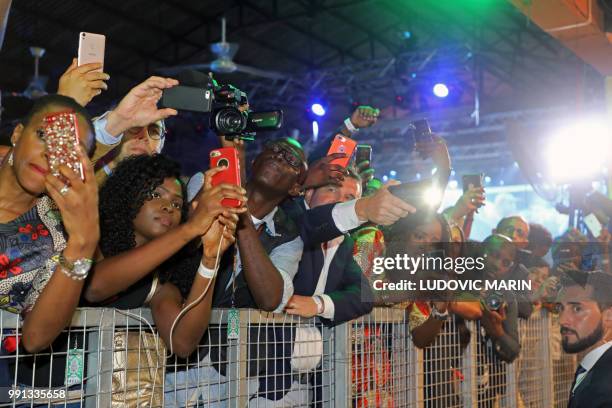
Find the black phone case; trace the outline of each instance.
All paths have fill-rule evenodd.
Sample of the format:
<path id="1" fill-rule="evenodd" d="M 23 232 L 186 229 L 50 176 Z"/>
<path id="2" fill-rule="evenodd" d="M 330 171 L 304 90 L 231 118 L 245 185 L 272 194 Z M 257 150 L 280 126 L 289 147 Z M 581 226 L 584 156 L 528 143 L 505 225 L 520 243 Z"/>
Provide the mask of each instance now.
<path id="1" fill-rule="evenodd" d="M 175 86 L 175 87 L 164 90 L 162 96 L 160 104 L 166 108 L 172 108 L 177 110 L 181 110 L 206 113 L 211 111 L 213 97 L 211 91 L 206 89 L 193 87 L 179 86 Z"/>

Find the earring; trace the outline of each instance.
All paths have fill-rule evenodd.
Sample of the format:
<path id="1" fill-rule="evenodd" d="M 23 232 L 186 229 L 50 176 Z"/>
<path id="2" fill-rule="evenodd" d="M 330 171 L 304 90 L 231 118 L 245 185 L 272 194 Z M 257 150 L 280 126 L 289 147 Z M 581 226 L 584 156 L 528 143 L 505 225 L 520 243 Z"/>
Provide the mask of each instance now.
<path id="1" fill-rule="evenodd" d="M 8 159 L 7 158 L 8 165 L 12 167 L 13 165 L 13 154 L 12 150 L 9 154 Z"/>

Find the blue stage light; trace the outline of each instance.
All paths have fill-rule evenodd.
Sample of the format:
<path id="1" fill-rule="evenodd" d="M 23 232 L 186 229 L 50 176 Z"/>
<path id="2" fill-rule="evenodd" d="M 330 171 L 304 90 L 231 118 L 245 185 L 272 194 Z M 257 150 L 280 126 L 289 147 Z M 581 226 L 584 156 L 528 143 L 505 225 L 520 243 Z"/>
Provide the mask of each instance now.
<path id="1" fill-rule="evenodd" d="M 326 113 L 326 111 L 324 107 L 319 103 L 315 103 L 311 105 L 311 109 L 312 113 L 318 116 L 324 116 Z"/>
<path id="2" fill-rule="evenodd" d="M 447 97 L 449 93 L 449 89 L 448 88 L 445 84 L 441 83 L 438 83 L 434 85 L 433 90 L 434 95 L 438 97 L 439 98 L 443 98 Z"/>

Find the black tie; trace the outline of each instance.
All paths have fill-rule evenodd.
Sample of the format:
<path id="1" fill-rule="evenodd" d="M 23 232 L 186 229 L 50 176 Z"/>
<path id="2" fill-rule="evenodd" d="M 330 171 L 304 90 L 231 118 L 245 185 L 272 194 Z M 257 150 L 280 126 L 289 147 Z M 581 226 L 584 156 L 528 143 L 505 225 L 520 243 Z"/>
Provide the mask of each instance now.
<path id="1" fill-rule="evenodd" d="M 578 378 L 579 375 L 586 372 L 587 370 L 581 365 L 579 365 L 576 370 L 574 378 L 572 385 L 570 389 L 570 397 L 568 403 L 568 408 L 571 407 L 572 400 L 574 396 L 574 387 Z"/>

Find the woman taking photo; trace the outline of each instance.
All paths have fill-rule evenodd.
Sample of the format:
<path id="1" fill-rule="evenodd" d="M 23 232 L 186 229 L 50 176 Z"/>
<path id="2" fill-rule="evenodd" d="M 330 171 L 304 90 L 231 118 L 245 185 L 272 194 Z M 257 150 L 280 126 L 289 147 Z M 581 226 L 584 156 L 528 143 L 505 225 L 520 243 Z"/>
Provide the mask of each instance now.
<path id="1" fill-rule="evenodd" d="M 71 98 L 57 95 L 48 95 L 37 100 L 29 115 L 15 127 L 11 137 L 13 148 L 0 167 L 0 308 L 21 315 L 23 320 L 19 345 L 28 353 L 34 353 L 47 348 L 69 322 L 79 301 L 84 280 L 87 276 L 99 238 L 98 211 L 98 194 L 94 174 L 88 158 L 94 145 L 93 125 L 86 111 Z M 76 114 L 80 144 L 78 154 L 83 167 L 84 181 L 65 165 L 60 167 L 61 178 L 51 174 L 48 166 L 43 125 L 46 114 L 71 111 Z"/>

